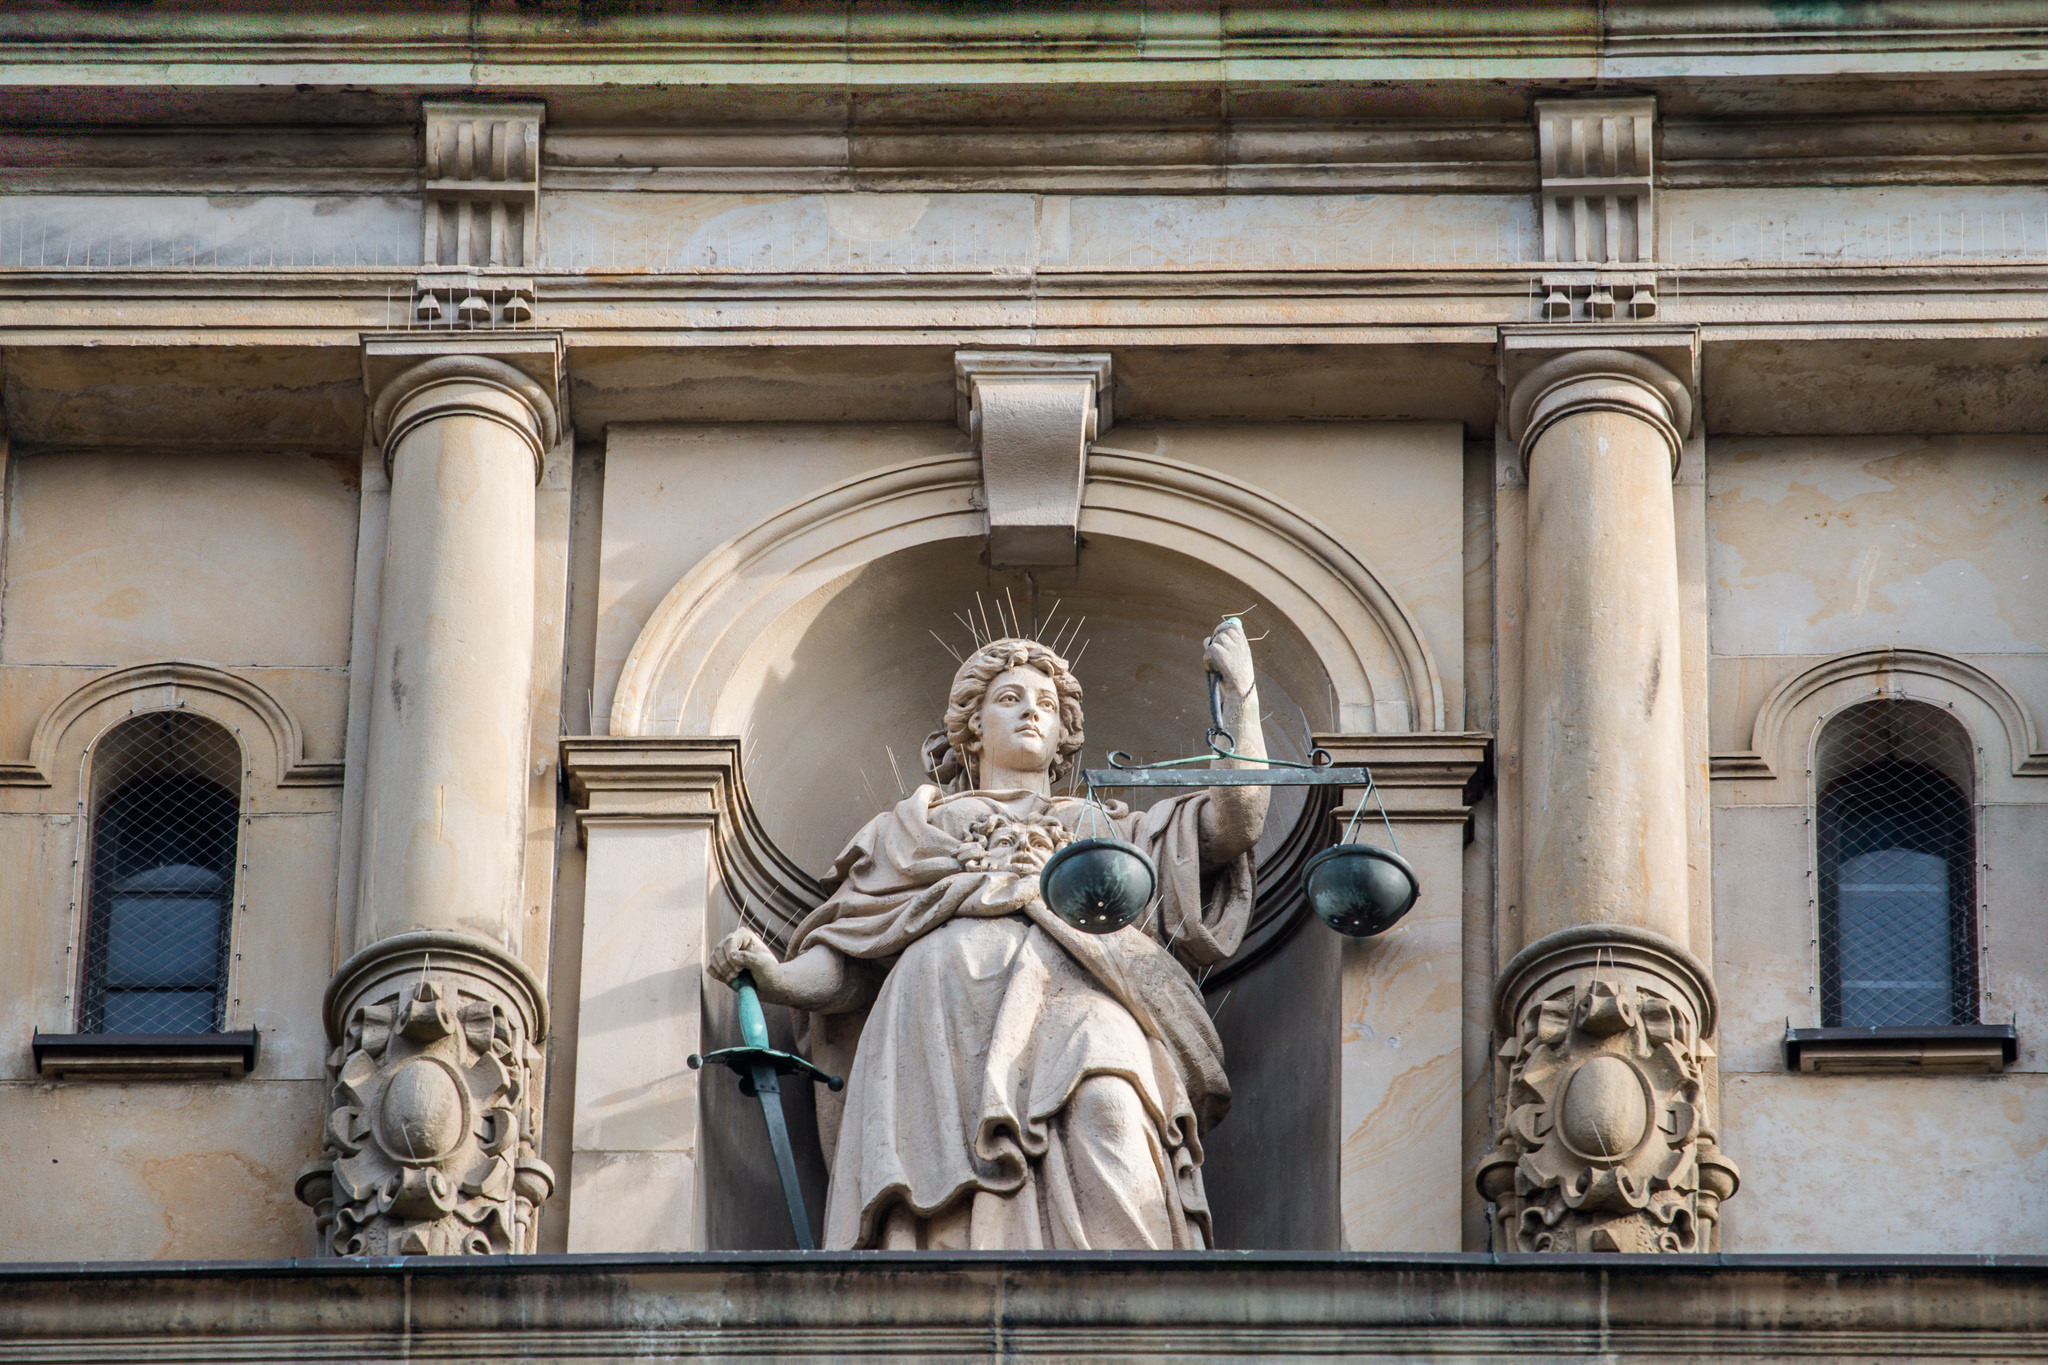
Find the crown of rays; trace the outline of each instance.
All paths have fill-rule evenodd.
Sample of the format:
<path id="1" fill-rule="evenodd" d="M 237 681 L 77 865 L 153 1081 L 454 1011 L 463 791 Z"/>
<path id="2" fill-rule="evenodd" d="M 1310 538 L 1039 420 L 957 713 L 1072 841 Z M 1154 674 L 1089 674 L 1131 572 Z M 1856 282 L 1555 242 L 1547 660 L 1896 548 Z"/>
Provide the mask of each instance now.
<path id="1" fill-rule="evenodd" d="M 978 591 L 974 608 L 965 612 L 954 612 L 954 618 L 969 632 L 971 654 L 1000 639 L 1028 639 L 1043 645 L 1073 669 L 1089 644 L 1079 636 L 1087 618 L 1069 613 L 1064 620 L 1060 619 L 1062 599 L 1057 600 L 1042 619 L 1034 612 L 1028 629 L 1011 592 L 1006 587 L 1000 600 L 991 595 L 986 602 Z M 966 656 L 933 629 L 931 635 L 957 663 L 964 663 Z M 1080 652 L 1069 656 L 1068 651 L 1079 641 Z M 991 605 L 994 611 L 993 621 L 990 615 Z"/>

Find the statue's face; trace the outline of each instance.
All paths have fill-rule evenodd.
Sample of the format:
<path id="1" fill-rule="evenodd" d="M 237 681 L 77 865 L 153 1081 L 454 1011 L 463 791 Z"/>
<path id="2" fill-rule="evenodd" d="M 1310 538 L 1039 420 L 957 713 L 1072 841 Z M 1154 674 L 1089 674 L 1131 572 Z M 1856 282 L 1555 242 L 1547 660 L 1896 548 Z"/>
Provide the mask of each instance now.
<path id="1" fill-rule="evenodd" d="M 997 768 L 1015 771 L 1049 770 L 1057 755 L 1062 735 L 1057 689 L 1052 678 L 1034 668 L 1022 666 L 1010 668 L 997 676 L 989 686 L 980 715 L 981 766 L 984 772 Z"/>

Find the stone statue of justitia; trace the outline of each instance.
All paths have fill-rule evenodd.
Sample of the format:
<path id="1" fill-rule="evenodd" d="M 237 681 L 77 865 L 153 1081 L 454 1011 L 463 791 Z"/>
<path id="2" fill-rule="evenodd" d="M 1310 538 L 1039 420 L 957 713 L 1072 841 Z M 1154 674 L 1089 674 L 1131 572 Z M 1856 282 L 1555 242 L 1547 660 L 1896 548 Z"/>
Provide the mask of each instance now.
<path id="1" fill-rule="evenodd" d="M 1038 641 L 1006 637 L 976 650 L 955 675 L 942 728 L 924 746 L 929 782 L 863 827 L 827 873 L 828 899 L 797 927 L 785 962 L 755 933 L 740 929 L 713 950 L 707 968 L 721 982 L 750 971 L 762 998 L 800 1011 L 804 1046 L 814 1061 L 848 1077 L 843 1097 L 820 1093 L 820 1130 L 831 1173 L 823 1242 L 826 1247 L 907 1249 L 1208 1248 L 1214 1240 L 1201 1174 L 1203 1135 L 1225 1116 L 1230 1096 L 1221 1049 L 1195 975 L 1237 950 L 1253 904 L 1252 848 L 1265 823 L 1266 787 L 1201 788 L 1141 811 L 1053 794 L 1083 747 L 1082 687 L 1066 662 Z M 1159 893 L 1138 921 L 1106 935 L 1083 933 L 1051 913 L 1039 893 L 1040 868 L 1065 843 L 1113 833 L 1147 851 L 1159 869 Z M 1205 664 L 1221 678 L 1223 722 L 1243 755 L 1265 753 L 1250 653 L 1241 625 L 1229 620 L 1205 642 Z"/>

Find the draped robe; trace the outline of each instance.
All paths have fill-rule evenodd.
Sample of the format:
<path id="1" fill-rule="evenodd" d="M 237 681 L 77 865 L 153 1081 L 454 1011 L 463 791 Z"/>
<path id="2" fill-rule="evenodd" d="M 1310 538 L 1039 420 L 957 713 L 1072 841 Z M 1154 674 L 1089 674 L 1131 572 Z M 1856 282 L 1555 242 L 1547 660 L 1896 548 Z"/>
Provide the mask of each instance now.
<path id="1" fill-rule="evenodd" d="M 831 896 L 797 928 L 791 955 L 823 943 L 886 977 L 865 1012 L 809 1017 L 805 1043 L 814 1061 L 849 1076 L 843 1097 L 819 1093 L 821 1134 L 832 1171 L 823 1239 L 827 1247 L 1201 1247 L 1214 1244 L 1200 1173 L 1202 1135 L 1225 1115 L 1230 1097 L 1221 1048 L 1193 974 L 1235 952 L 1250 918 L 1254 870 L 1248 853 L 1204 878 L 1197 832 L 1206 791 L 1167 800 L 1144 812 L 1021 791 L 946 793 L 926 785 L 869 823 L 838 858 L 825 881 Z M 1114 833 L 1151 854 L 1159 870 L 1159 894 L 1138 922 L 1105 936 L 1083 933 L 1052 915 L 1039 894 L 1038 873 L 1049 854 L 1072 839 Z"/>

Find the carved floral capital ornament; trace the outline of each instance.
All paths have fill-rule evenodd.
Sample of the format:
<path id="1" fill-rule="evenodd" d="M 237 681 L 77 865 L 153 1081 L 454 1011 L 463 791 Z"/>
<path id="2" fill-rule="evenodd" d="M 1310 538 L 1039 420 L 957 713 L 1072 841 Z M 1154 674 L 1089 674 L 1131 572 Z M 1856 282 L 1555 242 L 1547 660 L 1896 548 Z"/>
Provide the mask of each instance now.
<path id="1" fill-rule="evenodd" d="M 493 946 L 460 933 L 417 932 L 382 941 L 344 964 L 326 995 L 328 1027 L 335 1046 L 328 1059 L 330 1090 L 323 1159 L 301 1172 L 298 1197 L 315 1208 L 323 1249 L 339 1256 L 499 1254 L 534 1250 L 537 1209 L 554 1188 L 554 1173 L 538 1156 L 541 1055 L 534 1043 L 545 1034 L 544 996 L 529 970 Z"/>
<path id="2" fill-rule="evenodd" d="M 1710 1250 L 1720 1205 L 1739 1185 L 1739 1170 L 1720 1150 L 1710 1123 L 1706 1072 L 1716 1001 L 1708 972 L 1684 948 L 1646 930 L 1591 924 L 1553 934 L 1520 953 L 1503 974 L 1497 995 L 1507 1084 L 1497 1147 L 1476 1173 L 1480 1192 L 1495 1204 L 1507 1248 L 1518 1251 L 1692 1252 Z"/>

